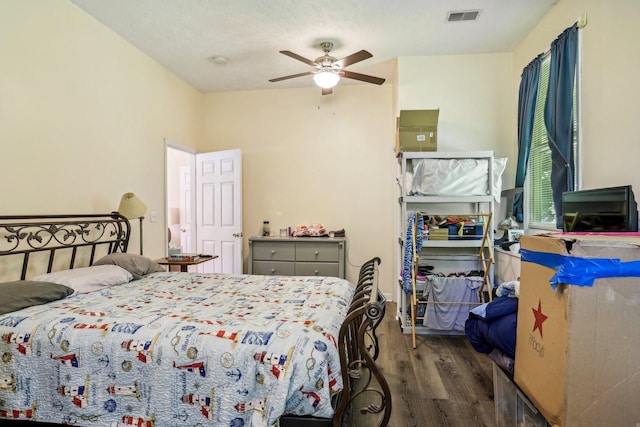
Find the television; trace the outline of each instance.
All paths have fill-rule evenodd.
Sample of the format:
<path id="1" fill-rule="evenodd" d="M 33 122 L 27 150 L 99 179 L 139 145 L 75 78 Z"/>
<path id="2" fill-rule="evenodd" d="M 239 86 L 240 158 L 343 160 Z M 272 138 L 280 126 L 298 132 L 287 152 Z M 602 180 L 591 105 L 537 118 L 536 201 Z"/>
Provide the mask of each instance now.
<path id="1" fill-rule="evenodd" d="M 568 192 L 564 192 L 562 198 L 563 220 L 563 231 L 568 232 L 638 232 L 638 211 L 631 185 Z"/>

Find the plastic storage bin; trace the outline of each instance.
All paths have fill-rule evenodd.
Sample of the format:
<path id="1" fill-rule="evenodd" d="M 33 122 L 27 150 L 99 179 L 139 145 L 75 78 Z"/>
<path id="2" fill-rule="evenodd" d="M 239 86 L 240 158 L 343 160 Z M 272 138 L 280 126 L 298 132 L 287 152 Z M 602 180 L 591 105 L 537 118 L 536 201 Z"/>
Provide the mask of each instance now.
<path id="1" fill-rule="evenodd" d="M 543 416 L 511 380 L 507 374 L 499 367 L 495 363 L 493 366 L 494 399 L 495 405 L 496 427 L 549 427 L 549 425 Z"/>
<path id="2" fill-rule="evenodd" d="M 460 224 L 452 224 L 448 225 L 448 239 L 451 240 L 463 239 L 468 240 L 478 240 L 482 238 L 483 232 L 483 223 L 477 223 L 475 224 L 461 226 Z"/>

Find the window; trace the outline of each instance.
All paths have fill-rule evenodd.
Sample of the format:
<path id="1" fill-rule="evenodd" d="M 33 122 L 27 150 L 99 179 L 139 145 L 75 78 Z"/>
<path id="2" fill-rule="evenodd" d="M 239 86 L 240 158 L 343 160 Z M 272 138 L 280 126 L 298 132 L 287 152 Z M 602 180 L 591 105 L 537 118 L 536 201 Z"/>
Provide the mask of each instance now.
<path id="1" fill-rule="evenodd" d="M 547 131 L 544 122 L 544 105 L 548 86 L 550 63 L 550 55 L 547 55 L 542 61 L 540 73 L 540 84 L 536 104 L 527 178 L 528 182 L 528 208 L 524 213 L 529 216 L 527 222 L 530 228 L 551 229 L 556 229 L 555 220 L 555 211 L 552 194 L 551 183 L 551 152 L 548 145 Z M 579 73 L 577 73 L 573 96 L 573 116 L 574 136 L 573 147 L 576 161 L 575 170 L 579 171 L 577 153 L 578 143 L 577 120 L 577 90 Z M 579 182 L 577 175 L 575 182 Z M 578 64 L 577 69 L 581 69 Z"/>

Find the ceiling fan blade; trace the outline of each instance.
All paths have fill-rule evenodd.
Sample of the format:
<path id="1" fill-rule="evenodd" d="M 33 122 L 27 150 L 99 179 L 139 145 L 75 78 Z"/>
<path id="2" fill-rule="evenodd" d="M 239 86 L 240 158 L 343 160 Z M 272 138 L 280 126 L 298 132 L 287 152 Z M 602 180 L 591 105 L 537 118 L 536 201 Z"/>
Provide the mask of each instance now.
<path id="1" fill-rule="evenodd" d="M 322 88 L 322 95 L 329 95 L 333 93 L 333 89 L 331 88 Z"/>
<path id="2" fill-rule="evenodd" d="M 365 50 L 360 51 L 353 54 L 343 58 L 333 63 L 338 65 L 342 68 L 346 67 L 350 65 L 372 57 L 372 54 Z"/>
<path id="3" fill-rule="evenodd" d="M 342 76 L 346 78 L 358 80 L 379 85 L 383 84 L 385 81 L 385 79 L 373 76 L 358 73 L 345 70 L 342 70 L 338 73 Z"/>
<path id="4" fill-rule="evenodd" d="M 309 71 L 310 72 L 305 72 L 292 75 L 285 76 L 277 78 L 271 79 L 270 78 L 269 82 L 276 82 L 289 79 L 300 77 L 313 74 L 313 72 Z"/>
<path id="5" fill-rule="evenodd" d="M 311 66 L 316 66 L 315 62 L 301 56 L 290 51 L 280 51 L 280 53 L 302 62 Z"/>

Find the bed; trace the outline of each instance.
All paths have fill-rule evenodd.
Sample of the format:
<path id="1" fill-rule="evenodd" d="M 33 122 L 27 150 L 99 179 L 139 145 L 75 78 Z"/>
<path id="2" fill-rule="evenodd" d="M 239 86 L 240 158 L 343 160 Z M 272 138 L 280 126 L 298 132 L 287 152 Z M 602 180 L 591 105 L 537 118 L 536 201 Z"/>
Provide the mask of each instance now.
<path id="1" fill-rule="evenodd" d="M 390 389 L 375 362 L 379 349 L 375 330 L 384 314 L 385 300 L 377 288 L 378 257 L 363 264 L 356 285 L 339 278 L 325 277 L 236 275 L 166 272 L 146 258 L 127 253 L 130 223 L 117 213 L 105 215 L 72 215 L 0 217 L 0 267 L 4 277 L 13 274 L 20 279 L 0 284 L 0 295 L 5 295 L 0 322 L 0 419 L 12 425 L 49 423 L 57 425 L 125 426 L 162 426 L 187 425 L 244 426 L 342 425 L 356 416 L 372 416 L 367 425 L 387 425 L 391 408 Z M 18 289 L 17 299 L 7 290 Z"/>

